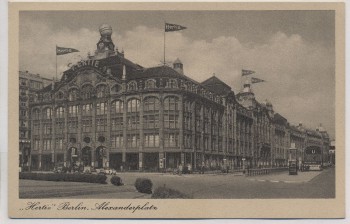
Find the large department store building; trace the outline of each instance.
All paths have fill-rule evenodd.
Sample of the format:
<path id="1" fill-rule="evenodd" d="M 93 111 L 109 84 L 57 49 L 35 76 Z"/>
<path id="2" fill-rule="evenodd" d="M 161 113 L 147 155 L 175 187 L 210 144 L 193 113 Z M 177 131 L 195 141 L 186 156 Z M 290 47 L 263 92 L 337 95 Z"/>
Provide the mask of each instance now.
<path id="1" fill-rule="evenodd" d="M 107 25 L 101 25 L 100 30 L 101 37 L 94 55 L 74 65 L 64 72 L 61 80 L 45 87 L 36 94 L 35 100 L 31 105 L 31 149 L 30 162 L 32 170 L 49 170 L 56 164 L 63 164 L 68 167 L 74 163 L 97 168 L 111 168 L 119 170 L 123 166 L 124 170 L 136 170 L 157 171 L 189 164 L 195 169 L 203 165 L 213 169 L 227 166 L 231 168 L 285 166 L 288 160 L 288 149 L 293 141 L 301 152 L 308 144 L 308 134 L 302 126 L 291 126 L 286 118 L 274 112 L 271 102 L 258 103 L 248 81 L 244 84 L 244 88 L 237 94 L 226 84 L 214 76 L 201 83 L 195 81 L 188 77 L 180 60 L 174 61 L 172 67 L 166 65 L 146 68 L 132 62 L 124 57 L 124 52 L 119 52 L 111 39 L 112 29 Z M 329 140 L 318 129 L 316 138 L 312 133 L 313 144 L 317 144 L 328 152 Z"/>

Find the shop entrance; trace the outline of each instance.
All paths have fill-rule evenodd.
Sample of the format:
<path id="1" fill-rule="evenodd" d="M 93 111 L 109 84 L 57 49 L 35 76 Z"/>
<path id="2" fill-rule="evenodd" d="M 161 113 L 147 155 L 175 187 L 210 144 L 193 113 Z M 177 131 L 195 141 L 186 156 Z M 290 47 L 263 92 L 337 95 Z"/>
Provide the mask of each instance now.
<path id="1" fill-rule="evenodd" d="M 143 164 L 144 162 L 144 170 L 154 172 L 158 171 L 159 159 L 159 153 L 144 153 Z"/>
<path id="2" fill-rule="evenodd" d="M 84 147 L 82 150 L 82 156 L 81 160 L 83 165 L 86 166 L 91 166 L 92 159 L 91 156 L 91 148 L 89 147 Z"/>
<path id="3" fill-rule="evenodd" d="M 138 170 L 139 166 L 138 167 L 139 161 L 139 157 L 138 153 L 127 153 L 126 156 L 126 168 L 129 170 Z"/>

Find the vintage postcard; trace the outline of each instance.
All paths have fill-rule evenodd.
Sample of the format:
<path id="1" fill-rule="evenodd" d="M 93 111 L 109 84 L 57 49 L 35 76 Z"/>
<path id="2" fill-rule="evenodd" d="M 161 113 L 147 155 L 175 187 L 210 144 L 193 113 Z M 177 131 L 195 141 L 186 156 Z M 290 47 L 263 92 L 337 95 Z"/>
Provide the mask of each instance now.
<path id="1" fill-rule="evenodd" d="M 344 106 L 345 54 L 344 2 L 332 3 L 9 3 L 9 190 L 9 216 L 13 218 L 341 218 L 345 216 Z"/>

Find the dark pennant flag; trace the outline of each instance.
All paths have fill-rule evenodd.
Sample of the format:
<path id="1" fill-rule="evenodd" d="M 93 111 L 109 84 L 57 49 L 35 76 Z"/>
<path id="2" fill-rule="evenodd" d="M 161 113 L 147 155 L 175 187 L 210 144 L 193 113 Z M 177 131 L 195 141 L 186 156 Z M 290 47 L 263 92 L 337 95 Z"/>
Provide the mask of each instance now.
<path id="1" fill-rule="evenodd" d="M 247 70 L 242 69 L 242 76 L 250 75 L 255 73 L 255 71 Z"/>
<path id="2" fill-rule="evenodd" d="M 72 48 L 68 48 L 60 47 L 56 46 L 56 55 L 62 55 L 71 53 L 75 52 L 79 52 L 80 51 Z"/>
<path id="3" fill-rule="evenodd" d="M 256 78 L 252 77 L 251 80 L 252 84 L 257 83 L 264 82 L 266 81 L 258 78 Z"/>
<path id="4" fill-rule="evenodd" d="M 173 24 L 165 23 L 165 32 L 170 32 L 182 30 L 188 28 L 180 25 L 174 24 Z"/>

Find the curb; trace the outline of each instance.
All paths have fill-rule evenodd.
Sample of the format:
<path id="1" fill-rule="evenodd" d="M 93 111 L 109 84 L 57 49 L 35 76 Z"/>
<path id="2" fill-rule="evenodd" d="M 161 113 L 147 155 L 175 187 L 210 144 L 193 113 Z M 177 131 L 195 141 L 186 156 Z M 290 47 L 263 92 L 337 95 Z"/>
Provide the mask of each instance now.
<path id="1" fill-rule="evenodd" d="M 278 183 L 306 183 L 310 181 L 296 181 L 280 180 L 273 180 L 257 179 L 247 179 L 251 181 L 263 182 Z"/>

